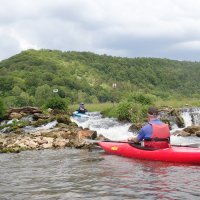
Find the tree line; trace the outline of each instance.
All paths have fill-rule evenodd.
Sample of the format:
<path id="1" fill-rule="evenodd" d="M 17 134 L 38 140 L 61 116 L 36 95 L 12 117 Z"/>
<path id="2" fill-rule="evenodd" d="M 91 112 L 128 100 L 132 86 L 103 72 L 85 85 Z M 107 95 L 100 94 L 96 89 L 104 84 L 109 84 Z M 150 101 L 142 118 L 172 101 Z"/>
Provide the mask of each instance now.
<path id="1" fill-rule="evenodd" d="M 154 58 L 128 58 L 116 57 L 105 55 L 99 55 L 89 52 L 76 52 L 72 51 L 66 52 L 45 49 L 39 50 L 34 50 L 30 49 L 22 52 L 7 59 L 0 62 L 0 97 L 8 107 L 21 106 L 44 106 L 49 100 L 51 103 L 53 98 L 61 99 L 68 103 L 78 103 L 82 101 L 89 103 L 108 102 L 119 102 L 129 98 L 134 93 L 148 94 L 153 98 L 179 98 L 183 97 L 200 98 L 200 84 L 199 80 L 200 74 L 200 62 L 191 62 Z M 112 87 L 114 82 L 117 87 Z M 58 92 L 53 92 L 55 88 Z"/>

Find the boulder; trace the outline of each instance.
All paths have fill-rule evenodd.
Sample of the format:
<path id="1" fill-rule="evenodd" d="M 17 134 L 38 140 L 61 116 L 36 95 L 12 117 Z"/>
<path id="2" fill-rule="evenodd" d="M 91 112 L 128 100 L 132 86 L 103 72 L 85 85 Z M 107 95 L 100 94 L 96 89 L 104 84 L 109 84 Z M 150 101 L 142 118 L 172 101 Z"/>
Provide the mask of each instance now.
<path id="1" fill-rule="evenodd" d="M 32 114 L 37 113 L 42 113 L 41 109 L 37 108 L 39 107 L 34 107 L 28 106 L 27 107 L 15 108 L 10 109 L 9 113 L 15 112 L 20 113 Z"/>
<path id="2" fill-rule="evenodd" d="M 79 140 L 82 140 L 86 138 L 93 139 L 97 138 L 97 132 L 95 131 L 83 129 L 84 130 L 80 130 L 78 133 L 78 136 Z"/>
<path id="3" fill-rule="evenodd" d="M 50 137 L 44 137 L 43 140 L 47 141 L 43 144 L 41 146 L 46 149 L 54 147 L 53 146 L 53 141 L 54 139 Z"/>
<path id="4" fill-rule="evenodd" d="M 180 130 L 182 131 L 178 130 L 176 131 L 171 135 L 178 136 L 186 137 L 191 135 L 191 134 L 182 130 Z"/>
<path id="5" fill-rule="evenodd" d="M 195 136 L 196 132 L 200 131 L 200 126 L 189 126 L 183 129 L 184 131 L 189 133 L 193 135 L 194 134 Z"/>
<path id="6" fill-rule="evenodd" d="M 66 146 L 66 144 L 70 143 L 69 142 L 69 139 L 63 139 L 61 136 L 60 138 L 56 138 L 53 143 L 53 147 L 58 148 L 62 148 Z"/>
<path id="7" fill-rule="evenodd" d="M 33 149 L 37 149 L 35 148 L 39 145 L 37 143 L 30 139 L 31 140 L 26 140 L 24 144 L 29 148 Z"/>
<path id="8" fill-rule="evenodd" d="M 67 116 L 60 115 L 58 116 L 57 117 L 57 122 L 60 123 L 66 124 L 70 124 L 71 122 L 70 118 Z"/>
<path id="9" fill-rule="evenodd" d="M 197 137 L 200 137 L 200 131 L 197 131 L 196 134 Z"/>
<path id="10" fill-rule="evenodd" d="M 21 119 L 22 117 L 22 115 L 21 114 L 16 112 L 11 112 L 13 113 L 10 113 L 8 118 L 9 120 L 16 119 Z"/>

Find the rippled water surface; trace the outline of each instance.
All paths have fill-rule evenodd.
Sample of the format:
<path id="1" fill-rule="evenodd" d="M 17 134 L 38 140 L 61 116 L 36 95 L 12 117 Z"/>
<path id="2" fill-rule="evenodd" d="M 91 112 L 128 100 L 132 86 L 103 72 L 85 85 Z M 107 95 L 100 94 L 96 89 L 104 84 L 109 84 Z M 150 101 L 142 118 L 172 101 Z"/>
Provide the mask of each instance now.
<path id="1" fill-rule="evenodd" d="M 182 164 L 158 162 L 144 161 L 105 154 L 102 150 L 98 149 L 93 151 L 65 148 L 67 149 L 55 150 L 27 151 L 16 154 L 0 154 L 0 200 L 54 200 L 77 199 L 119 200 L 130 199 L 142 199 L 153 200 L 157 199 L 174 200 L 195 200 L 200 199 L 200 166 Z M 133 134 L 127 130 L 131 124 L 119 124 L 115 119 L 101 118 L 100 113 L 91 113 L 91 117 L 87 120 L 79 118 L 74 120 L 78 125 L 92 130 L 96 130 L 98 134 L 102 134 L 107 137 L 113 140 L 122 140 Z M 177 144 L 200 143 L 200 138 L 194 137 L 187 138 L 172 136 L 171 142 Z M 53 124 L 48 124 L 45 128 L 49 128 Z M 191 123 L 191 117 L 189 117 L 188 123 Z M 32 130 L 32 127 L 28 127 L 27 130 Z"/>
<path id="2" fill-rule="evenodd" d="M 17 154 L 0 154 L 0 200 L 14 199 L 18 200 L 27 199 L 35 199 L 39 200 L 44 199 L 97 199 L 180 199 L 200 199 L 200 166 L 178 164 L 172 163 L 154 162 L 130 159 L 112 155 L 107 155 L 101 150 L 94 150 L 90 153 L 88 150 L 66 149 L 61 150 L 28 151 Z"/>

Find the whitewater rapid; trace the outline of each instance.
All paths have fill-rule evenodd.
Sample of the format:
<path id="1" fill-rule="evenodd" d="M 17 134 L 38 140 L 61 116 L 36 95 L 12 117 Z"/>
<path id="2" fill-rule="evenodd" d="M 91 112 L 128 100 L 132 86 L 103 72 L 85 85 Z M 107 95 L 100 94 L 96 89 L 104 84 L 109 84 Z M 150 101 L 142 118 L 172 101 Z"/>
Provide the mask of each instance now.
<path id="1" fill-rule="evenodd" d="M 117 121 L 117 119 L 113 118 L 102 117 L 102 115 L 98 112 L 88 112 L 89 116 L 88 118 L 74 117 L 72 115 L 71 120 L 74 122 L 80 127 L 85 128 L 96 131 L 98 136 L 101 135 L 111 140 L 125 140 L 129 137 L 134 135 L 135 134 L 130 131 L 129 132 L 129 127 L 133 124 L 129 123 L 125 123 Z M 171 135 L 171 144 L 187 144 L 196 143 L 200 144 L 200 138 L 196 137 L 191 137 L 193 136 L 187 137 L 175 136 Z M 181 116 L 183 117 L 185 125 L 185 127 L 195 124 L 192 121 L 191 113 L 193 114 L 195 112 L 195 116 L 200 116 L 198 113 L 200 113 L 200 109 L 194 111 L 194 112 L 190 112 L 187 110 L 183 110 L 183 112 L 181 112 Z M 177 130 L 182 130 L 175 125 L 171 131 L 171 133 L 172 133 Z M 195 123 L 197 123 L 194 125 L 200 125 L 200 120 L 197 119 L 199 118 L 194 118 L 196 119 Z"/>

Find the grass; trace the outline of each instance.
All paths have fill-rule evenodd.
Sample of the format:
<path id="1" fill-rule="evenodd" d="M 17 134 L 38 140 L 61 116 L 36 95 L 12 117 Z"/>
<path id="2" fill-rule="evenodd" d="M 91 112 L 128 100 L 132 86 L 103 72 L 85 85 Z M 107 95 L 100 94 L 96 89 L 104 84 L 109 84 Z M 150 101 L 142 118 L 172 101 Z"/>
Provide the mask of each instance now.
<path id="1" fill-rule="evenodd" d="M 87 104 L 86 102 L 85 107 L 89 112 L 92 112 L 97 111 L 102 112 L 113 107 L 117 105 L 115 102 L 115 104 L 111 103 L 107 102 L 109 103 L 103 103 Z M 69 109 L 73 111 L 77 110 L 79 108 L 79 104 L 72 104 L 74 105 L 69 105 Z"/>
<path id="2" fill-rule="evenodd" d="M 177 97 L 176 99 L 164 100 L 158 99 L 155 103 L 155 105 L 159 108 L 163 107 L 181 108 L 186 106 L 189 107 L 200 107 L 200 100 L 197 98 L 185 98 L 181 97 L 178 99 Z M 113 109 L 117 107 L 117 103 L 113 104 L 114 103 L 106 102 L 108 103 L 103 103 L 87 104 L 86 102 L 85 107 L 89 112 L 91 112 L 98 111 L 103 113 L 107 116 L 111 117 L 116 115 L 116 109 Z M 78 109 L 79 108 L 79 104 L 72 104 L 74 105 L 70 105 L 69 108 L 72 111 L 74 111 Z"/>
<path id="3" fill-rule="evenodd" d="M 200 105 L 200 99 L 192 98 L 194 99 L 188 98 L 180 98 L 180 99 L 164 100 L 160 100 L 156 102 L 155 103 L 158 108 L 159 106 L 159 108 L 164 106 L 165 107 L 169 107 L 178 108 L 187 107 L 185 106 L 190 107 L 199 107 Z"/>

